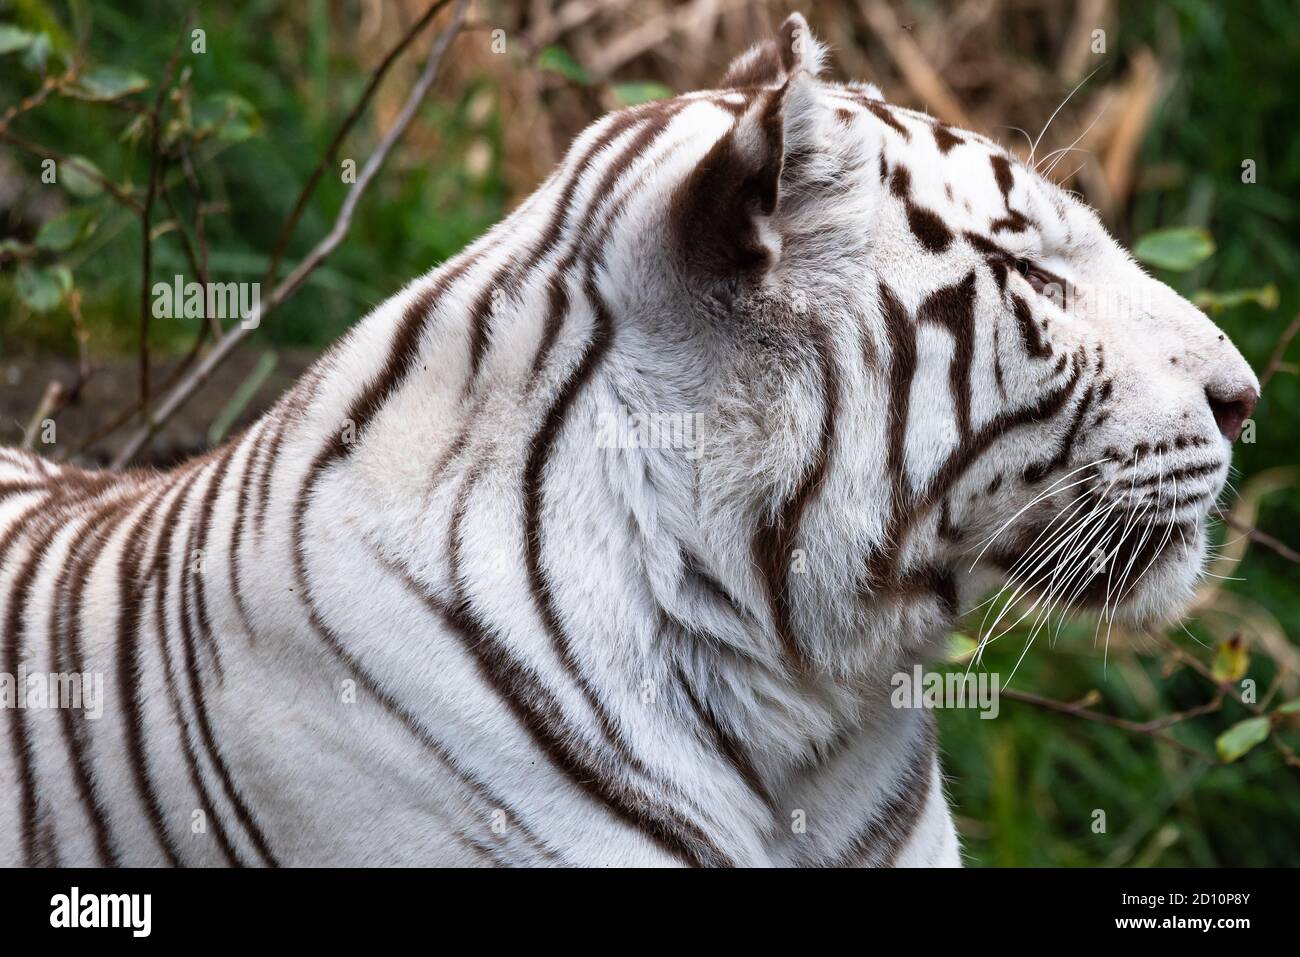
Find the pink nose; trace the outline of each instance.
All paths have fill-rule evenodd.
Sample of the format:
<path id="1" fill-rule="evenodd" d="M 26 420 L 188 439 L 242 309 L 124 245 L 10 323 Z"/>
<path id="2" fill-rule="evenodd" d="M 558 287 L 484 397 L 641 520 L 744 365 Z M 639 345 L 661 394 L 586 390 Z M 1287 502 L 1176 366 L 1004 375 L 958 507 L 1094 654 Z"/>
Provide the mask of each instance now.
<path id="1" fill-rule="evenodd" d="M 1260 395 L 1252 386 L 1229 393 L 1222 393 L 1210 388 L 1206 388 L 1206 396 L 1221 434 L 1231 442 L 1236 440 L 1241 434 L 1245 421 L 1252 414 Z"/>

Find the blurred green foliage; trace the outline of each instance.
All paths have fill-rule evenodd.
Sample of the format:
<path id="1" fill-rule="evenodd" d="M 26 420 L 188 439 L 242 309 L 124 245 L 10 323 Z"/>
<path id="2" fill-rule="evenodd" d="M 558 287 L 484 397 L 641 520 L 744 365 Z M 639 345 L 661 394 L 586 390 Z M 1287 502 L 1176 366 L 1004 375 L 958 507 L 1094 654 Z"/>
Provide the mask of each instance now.
<path id="1" fill-rule="evenodd" d="M 1117 232 L 1132 245 L 1146 237 L 1145 257 L 1161 278 L 1208 307 L 1258 371 L 1264 367 L 1287 321 L 1300 310 L 1300 144 L 1293 101 L 1300 86 L 1300 36 L 1294 3 L 1279 0 L 1242 4 L 1173 0 L 1119 5 L 1111 68 L 1139 46 L 1154 49 L 1170 88 L 1159 101 L 1142 149 L 1137 196 Z M 1146 737 L 1005 701 L 998 721 L 981 721 L 973 710 L 940 715 L 950 787 L 972 863 L 994 865 L 1247 865 L 1300 863 L 1300 781 L 1269 746 L 1257 746 L 1229 765 L 1206 766 Z M 196 148 L 204 190 L 223 210 L 206 218 L 214 277 L 260 281 L 278 229 L 339 120 L 360 96 L 367 70 L 352 59 L 324 0 L 288 5 L 263 1 L 203 7 L 207 54 L 187 57 L 190 123 L 209 130 Z M 257 334 L 265 344 L 320 347 L 403 284 L 446 258 L 501 217 L 511 188 L 501 163 L 503 112 L 474 108 L 493 88 L 487 77 L 428 98 L 417 126 L 437 134 L 427 155 L 401 149 L 362 203 L 347 242 Z M 0 110 L 34 92 L 43 71 L 58 73 L 90 20 L 88 60 L 96 70 L 79 81 L 85 100 L 56 96 L 14 124 L 24 137 L 81 158 L 118 184 L 148 182 L 148 150 L 132 113 L 99 102 L 159 81 L 185 7 L 161 0 L 94 4 L 15 0 L 0 9 Z M 73 282 L 80 291 L 95 353 L 135 348 L 139 301 L 137 223 L 73 163 L 60 167 L 60 211 L 42 224 L 9 211 L 7 259 L 0 267 L 0 358 L 22 351 L 73 350 L 72 316 L 57 305 Z M 1070 623 L 1054 644 L 1026 656 L 1012 687 L 1069 701 L 1098 690 L 1097 710 L 1139 721 L 1197 706 L 1212 697 L 1213 686 L 1185 668 L 1166 675 L 1160 653 L 1101 655 L 1090 623 Z M 1258 406 L 1256 440 L 1237 452 L 1237 487 L 1264 470 L 1297 462 L 1300 380 L 1292 367 L 1277 373 Z M 1256 545 L 1227 588 L 1257 602 L 1295 640 L 1300 624 L 1297 566 Z M 309 204 L 286 260 L 287 269 L 329 228 L 348 186 L 328 174 Z M 1257 524 L 1294 543 L 1300 523 L 1300 490 L 1293 487 L 1264 499 Z M 1179 739 L 1212 754 L 1221 732 L 1250 715 L 1229 701 L 1223 713 L 1178 727 Z M 162 229 L 154 253 L 155 279 L 189 271 L 176 234 Z M 175 352 L 194 337 L 196 319 L 154 323 L 154 346 Z M 576 83 L 585 82 L 584 66 L 558 47 L 543 51 L 540 66 Z M 989 648 L 984 665 L 1008 675 L 1023 649 L 1016 632 Z M 38 159 L 0 144 L 27 191 L 41 191 Z M 361 163 L 377 135 L 372 109 L 340 153 Z M 667 94 L 657 83 L 621 86 L 620 100 L 634 102 Z M 1267 688 L 1277 666 L 1265 655 L 1251 656 L 1248 676 Z M 467 163 L 467 153 L 487 146 L 488 164 Z M 1209 631 L 1189 621 L 1189 634 L 1212 645 Z M 1255 182 L 1242 182 L 1245 162 L 1253 161 Z M 1093 832 L 1098 810 L 1105 813 L 1106 833 Z M 1188 651 L 1211 657 L 1178 630 Z"/>
<path id="2" fill-rule="evenodd" d="M 223 119 L 220 132 L 204 141 L 195 157 L 203 189 L 223 212 L 206 217 L 214 279 L 261 281 L 281 224 L 340 121 L 360 96 L 368 75 L 366 67 L 337 52 L 351 46 L 335 34 L 327 3 L 287 5 L 258 2 L 204 8 L 198 25 L 205 31 L 206 53 L 183 57 L 191 75 L 196 125 Z M 346 242 L 258 335 L 271 344 L 324 345 L 415 275 L 426 272 L 502 217 L 506 193 L 499 161 L 501 116 L 470 109 L 484 82 L 427 98 L 417 125 L 437 132 L 436 155 L 398 152 L 365 197 Z M 123 268 L 123 253 L 141 246 L 137 218 L 97 190 L 89 197 L 77 194 L 82 182 L 59 172 L 68 205 L 88 207 L 97 219 L 96 233 L 65 258 L 83 298 L 93 351 L 135 349 L 139 310 L 138 267 Z M 15 123 L 24 138 L 71 155 L 90 157 L 106 177 L 142 189 L 148 181 L 148 149 L 130 112 L 57 95 Z M 142 0 L 128 4 L 81 4 L 91 20 L 87 61 L 101 70 L 98 82 L 122 87 L 122 77 L 137 76 L 158 83 L 177 40 L 186 4 Z M 21 349 L 71 350 L 75 343 L 67 310 L 33 313 L 13 301 L 13 284 L 0 277 L 0 356 Z M 0 19 L 51 38 L 46 70 L 57 74 L 76 46 L 66 5 L 26 0 L 0 8 Z M 338 172 L 323 177 L 289 248 L 283 275 L 329 228 L 348 188 Z M 16 103 L 36 89 L 40 72 L 21 65 L 21 51 L 0 59 L 0 105 Z M 177 236 L 163 233 L 154 247 L 154 279 L 190 272 Z M 363 163 L 378 135 L 372 109 L 357 126 L 338 157 Z M 154 345 L 177 350 L 194 336 L 196 319 L 154 323 Z M 25 175 L 20 188 L 41 191 L 39 159 L 0 144 Z M 471 144 L 486 145 L 490 162 L 484 171 L 465 162 Z M 184 219 L 192 220 L 184 185 L 178 172 L 171 180 Z M 4 235 L 30 241 L 25 222 L 10 223 Z M 170 218 L 157 204 L 155 226 Z M 155 91 L 151 85 L 140 101 L 149 104 Z"/>

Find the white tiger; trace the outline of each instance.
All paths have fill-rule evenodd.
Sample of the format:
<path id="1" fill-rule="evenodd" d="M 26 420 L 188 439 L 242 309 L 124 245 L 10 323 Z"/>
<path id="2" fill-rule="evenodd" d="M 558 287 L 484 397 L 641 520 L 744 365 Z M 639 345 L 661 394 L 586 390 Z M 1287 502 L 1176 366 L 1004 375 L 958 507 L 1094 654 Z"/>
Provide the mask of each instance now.
<path id="1" fill-rule="evenodd" d="M 585 131 L 557 170 L 519 210 L 464 252 L 375 309 L 242 437 L 171 472 L 87 473 L 14 452 L 0 452 L 0 673 L 104 675 L 103 717 L 93 721 L 74 710 L 7 707 L 0 715 L 0 863 L 15 865 L 959 865 L 960 854 L 927 712 L 890 706 L 890 676 L 932 658 L 958 613 L 1012 569 L 1039 594 L 1115 604 L 1140 621 L 1176 613 L 1203 565 L 1203 517 L 1224 482 L 1232 444 L 1259 391 L 1252 370 L 1205 316 L 1138 268 L 1087 209 L 987 139 L 883 102 L 875 87 L 819 79 L 822 50 L 796 15 L 774 39 L 738 59 L 720 88 L 616 112 Z M 644 442 L 646 421 L 686 424 Z"/>

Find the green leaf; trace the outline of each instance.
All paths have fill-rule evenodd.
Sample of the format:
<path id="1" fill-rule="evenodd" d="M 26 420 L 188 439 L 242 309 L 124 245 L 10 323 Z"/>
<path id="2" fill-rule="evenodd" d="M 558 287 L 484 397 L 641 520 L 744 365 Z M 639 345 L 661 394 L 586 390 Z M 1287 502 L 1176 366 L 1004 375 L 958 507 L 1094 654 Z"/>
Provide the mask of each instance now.
<path id="1" fill-rule="evenodd" d="M 20 266 L 17 274 L 15 286 L 19 297 L 27 306 L 37 312 L 46 312 L 60 304 L 71 283 L 71 274 L 63 267 L 35 267 L 25 263 Z"/>
<path id="2" fill-rule="evenodd" d="M 1281 704 L 1276 709 L 1276 713 L 1284 715 L 1300 714 L 1300 698 Z"/>
<path id="3" fill-rule="evenodd" d="M 961 663 L 966 661 L 978 650 L 978 643 L 967 635 L 957 632 L 948 634 L 945 658 L 949 663 Z"/>
<path id="4" fill-rule="evenodd" d="M 675 94 L 671 88 L 663 84 L 651 82 L 630 82 L 617 84 L 611 86 L 611 91 L 620 105 L 625 106 L 634 106 L 643 103 L 663 99 L 672 98 Z"/>
<path id="5" fill-rule="evenodd" d="M 1255 289 L 1235 290 L 1221 293 L 1210 290 L 1200 290 L 1193 295 L 1192 300 L 1197 307 L 1215 314 L 1219 313 L 1226 309 L 1253 302 L 1266 310 L 1276 309 L 1279 303 L 1279 294 L 1276 284 L 1271 283 Z"/>
<path id="6" fill-rule="evenodd" d="M 586 70 L 568 51 L 561 47 L 552 45 L 545 48 L 538 57 L 537 66 L 542 69 L 559 74 L 581 85 L 590 85 L 590 77 Z"/>
<path id="7" fill-rule="evenodd" d="M 10 254 L 17 258 L 31 255 L 34 251 L 33 247 L 18 240 L 11 238 L 6 238 L 0 241 L 0 254 Z"/>
<path id="8" fill-rule="evenodd" d="M 1161 268 L 1176 271 L 1188 271 L 1211 256 L 1215 250 L 1214 242 L 1208 231 L 1200 228 L 1178 227 L 1149 232 L 1140 238 L 1133 250 L 1135 256 L 1142 262 Z"/>
<path id="9" fill-rule="evenodd" d="M 0 24 L 0 55 L 26 49 L 32 43 L 36 35 L 10 24 Z"/>
<path id="10" fill-rule="evenodd" d="M 52 218 L 43 223 L 36 234 L 35 243 L 38 248 L 49 251 L 60 252 L 70 249 L 93 231 L 94 225 L 93 220 L 94 210 L 82 207 L 70 210 Z"/>
<path id="11" fill-rule="evenodd" d="M 1240 636 L 1235 635 L 1228 640 L 1219 643 L 1212 667 L 1212 675 L 1217 682 L 1237 682 L 1246 675 L 1249 665 L 1249 654 Z"/>
<path id="12" fill-rule="evenodd" d="M 52 49 L 52 43 L 47 33 L 40 33 L 33 36 L 23 55 L 23 64 L 25 68 L 34 72 L 43 72 Z"/>
<path id="13" fill-rule="evenodd" d="M 93 162 L 82 156 L 71 156 L 58 166 L 59 182 L 70 194 L 82 199 L 94 198 L 103 191 L 98 179 L 92 178 L 92 174 L 103 176 Z"/>
<path id="14" fill-rule="evenodd" d="M 79 87 L 82 93 L 90 99 L 103 101 L 112 100 L 146 89 L 149 85 L 148 79 L 137 72 L 111 66 L 104 66 L 96 69 L 81 77 Z"/>
<path id="15" fill-rule="evenodd" d="M 1240 721 L 1222 734 L 1216 740 L 1216 749 L 1221 760 L 1226 763 L 1235 761 L 1268 738 L 1270 730 L 1270 720 L 1266 717 L 1255 717 Z"/>
<path id="16" fill-rule="evenodd" d="M 214 136 L 222 142 L 237 143 L 251 138 L 262 129 L 262 120 L 254 106 L 242 97 L 232 93 L 223 93 L 208 98 L 195 106 L 192 123 L 196 132 Z"/>

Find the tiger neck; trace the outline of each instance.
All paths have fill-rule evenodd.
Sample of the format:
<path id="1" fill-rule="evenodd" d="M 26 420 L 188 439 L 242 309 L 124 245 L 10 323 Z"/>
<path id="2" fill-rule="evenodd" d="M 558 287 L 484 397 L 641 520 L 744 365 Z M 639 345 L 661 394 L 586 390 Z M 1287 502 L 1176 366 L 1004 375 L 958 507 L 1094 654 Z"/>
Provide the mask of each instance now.
<path id="1" fill-rule="evenodd" d="M 615 361 L 608 372 L 596 377 L 590 409 L 609 418 L 612 403 L 627 411 L 627 396 L 638 396 L 634 409 L 705 409 L 693 431 L 681 424 L 677 434 L 698 436 L 698 449 L 665 449 L 630 440 L 591 459 L 584 484 L 601 487 L 618 508 L 608 525 L 630 530 L 627 546 L 637 570 L 622 598 L 648 624 L 652 639 L 630 643 L 630 674 L 661 673 L 684 690 L 686 703 L 708 713 L 749 750 L 775 787 L 819 773 L 825 757 L 848 743 L 895 726 L 911 737 L 925 734 L 914 713 L 901 714 L 889 703 L 892 677 L 938 656 L 965 583 L 953 574 L 951 603 L 935 600 L 926 588 L 873 588 L 869 580 L 869 547 L 858 562 L 844 561 L 843 523 L 836 516 L 864 510 L 852 493 L 816 470 L 823 437 L 770 425 L 767 444 L 746 454 L 740 446 L 759 441 L 728 424 L 731 413 L 715 382 L 696 392 L 658 389 L 659 375 L 630 377 L 627 370 L 645 368 L 644 356 L 635 361 Z M 751 463 L 769 476 L 747 500 L 722 486 L 719 457 L 728 463 Z M 779 492 L 785 474 L 810 475 L 806 499 L 798 510 L 787 505 L 801 490 Z M 923 526 L 907 561 L 938 569 L 924 543 L 935 536 Z M 805 381 L 783 381 L 776 388 L 806 391 L 818 370 L 805 370 Z M 655 437 L 654 423 L 644 419 L 627 424 L 642 431 L 633 438 Z M 795 526 L 775 535 L 771 525 L 781 520 Z M 659 421 L 659 438 L 675 425 Z M 593 634 L 592 642 L 609 641 L 609 634 Z M 780 550 L 774 557 L 761 554 L 763 547 Z M 725 382 L 727 370 L 713 372 Z M 641 648 L 649 661 L 634 657 Z"/>
<path id="2" fill-rule="evenodd" d="M 365 422 L 358 442 L 319 484 L 347 507 L 361 563 L 390 566 L 452 615 L 448 625 L 471 647 L 490 635 L 558 689 L 575 684 L 642 744 L 697 738 L 699 730 L 682 716 L 698 712 L 747 745 L 765 778 L 776 783 L 795 780 L 842 741 L 891 726 L 914 728 L 915 717 L 888 708 L 889 677 L 934 653 L 947 621 L 929 603 L 913 608 L 905 596 L 862 595 L 862 561 L 847 561 L 844 537 L 844 518 L 872 509 L 852 487 L 830 480 L 826 429 L 763 421 L 751 435 L 725 384 L 731 377 L 753 378 L 753 369 L 712 366 L 705 350 L 691 379 L 662 343 L 689 342 L 694 333 L 637 323 L 635 303 L 600 300 L 601 286 L 570 284 L 567 311 L 550 323 L 552 290 L 541 284 L 516 288 L 490 311 L 490 334 L 481 342 L 474 333 L 497 267 L 471 249 L 464 258 L 427 278 L 450 301 L 432 310 L 405 380 Z M 361 375 L 421 298 L 419 284 L 379 309 L 330 359 L 294 433 L 304 471 L 324 436 L 352 422 Z M 814 362 L 771 384 L 773 408 L 788 408 L 776 395 L 794 395 L 817 407 L 828 370 Z M 338 561 L 332 569 L 311 568 L 323 595 L 356 589 L 356 578 Z M 618 441 L 637 413 L 669 417 L 639 424 L 682 441 Z M 646 710 L 645 694 L 666 696 L 672 707 Z M 417 657 L 428 650 L 399 636 Z M 466 356 L 465 367 L 446 368 L 454 356 Z M 619 310 L 618 332 L 603 326 Z"/>

